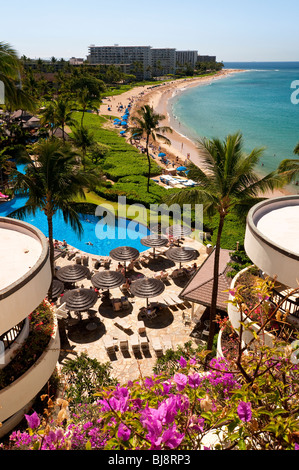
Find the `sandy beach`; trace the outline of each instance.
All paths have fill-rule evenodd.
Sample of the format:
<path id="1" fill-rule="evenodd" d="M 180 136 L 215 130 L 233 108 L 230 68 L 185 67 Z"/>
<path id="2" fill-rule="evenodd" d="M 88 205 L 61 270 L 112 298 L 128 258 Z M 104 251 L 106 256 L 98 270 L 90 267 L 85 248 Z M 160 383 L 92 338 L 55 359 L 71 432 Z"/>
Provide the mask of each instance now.
<path id="1" fill-rule="evenodd" d="M 175 93 L 179 93 L 196 86 L 202 86 L 225 77 L 232 74 L 246 72 L 243 70 L 225 69 L 212 76 L 190 78 L 177 80 L 163 83 L 155 86 L 146 86 L 136 87 L 120 95 L 108 97 L 104 99 L 99 111 L 100 114 L 117 117 L 122 117 L 123 109 L 118 108 L 121 104 L 124 108 L 131 104 L 131 111 L 130 115 L 133 116 L 137 109 L 148 103 L 158 113 L 165 116 L 164 120 L 160 121 L 160 125 L 169 127 L 173 130 L 164 134 L 170 141 L 170 145 L 158 141 L 151 144 L 151 152 L 155 157 L 158 164 L 163 168 L 171 168 L 180 165 L 185 165 L 189 160 L 203 169 L 203 161 L 200 155 L 200 151 L 195 143 L 183 134 L 179 132 L 179 124 L 168 112 L 168 103 Z M 283 196 L 291 192 L 283 189 L 262 195 L 265 197 L 276 197 Z M 160 151 L 164 152 L 169 163 L 165 165 L 156 158 Z M 112 123 L 110 127 L 114 127 Z"/>

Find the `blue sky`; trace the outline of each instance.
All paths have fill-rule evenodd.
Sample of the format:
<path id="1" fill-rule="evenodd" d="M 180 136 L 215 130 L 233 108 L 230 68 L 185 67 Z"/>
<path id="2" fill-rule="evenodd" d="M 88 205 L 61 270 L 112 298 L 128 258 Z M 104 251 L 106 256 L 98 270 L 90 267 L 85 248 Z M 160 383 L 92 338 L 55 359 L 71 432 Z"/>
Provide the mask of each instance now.
<path id="1" fill-rule="evenodd" d="M 217 60 L 230 61 L 299 61 L 299 30 L 298 26 L 299 8 L 299 0 L 211 0 L 152 0 L 148 1 L 138 0 L 52 0 L 48 2 L 16 0 L 1 5 L 0 15 L 1 21 L 1 41 L 10 43 L 19 53 L 33 58 L 54 56 L 58 58 L 86 57 L 89 45 L 149 45 L 153 47 L 173 47 L 179 50 L 183 49 L 198 50 L 199 54 L 217 55 Z"/>

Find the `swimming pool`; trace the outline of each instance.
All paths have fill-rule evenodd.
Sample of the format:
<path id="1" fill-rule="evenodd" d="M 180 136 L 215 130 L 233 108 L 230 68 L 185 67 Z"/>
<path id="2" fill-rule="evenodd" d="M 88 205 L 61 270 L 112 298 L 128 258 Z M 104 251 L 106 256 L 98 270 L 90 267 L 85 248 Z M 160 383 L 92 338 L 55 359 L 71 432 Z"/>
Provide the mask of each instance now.
<path id="1" fill-rule="evenodd" d="M 69 225 L 64 222 L 63 217 L 61 213 L 56 213 L 53 218 L 53 239 L 64 240 L 70 245 L 78 249 L 91 254 L 103 256 L 108 256 L 110 251 L 115 248 L 121 246 L 131 246 L 142 252 L 148 248 L 141 244 L 139 239 L 150 234 L 149 228 L 137 222 L 126 219 L 115 219 L 115 224 L 108 227 L 104 230 L 99 231 L 99 218 L 93 215 L 87 215 L 79 214 L 80 219 L 83 229 L 81 240 L 77 234 Z M 48 229 L 46 217 L 42 211 L 37 210 L 34 217 L 32 213 L 22 219 L 41 230 L 44 235 L 48 237 Z M 6 202 L 0 204 L 0 216 L 7 217 L 11 212 L 24 206 L 27 199 L 25 196 L 16 196 L 13 200 Z M 106 238 L 99 239 L 99 232 L 106 232 Z M 89 246 L 87 243 L 93 243 Z"/>

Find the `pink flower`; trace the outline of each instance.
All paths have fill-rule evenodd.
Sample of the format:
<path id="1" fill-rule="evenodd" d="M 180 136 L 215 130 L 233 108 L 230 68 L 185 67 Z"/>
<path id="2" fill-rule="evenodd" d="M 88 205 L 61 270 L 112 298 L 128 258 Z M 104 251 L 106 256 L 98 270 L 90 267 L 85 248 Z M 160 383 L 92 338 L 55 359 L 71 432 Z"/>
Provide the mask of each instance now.
<path id="1" fill-rule="evenodd" d="M 122 423 L 121 423 L 118 430 L 118 438 L 123 440 L 126 441 L 128 440 L 131 434 L 131 432 L 129 428 Z"/>
<path id="2" fill-rule="evenodd" d="M 194 373 L 194 374 L 189 376 L 188 378 L 189 386 L 192 388 L 198 388 L 200 384 L 200 377 L 198 373 Z"/>
<path id="3" fill-rule="evenodd" d="M 180 366 L 183 368 L 185 368 L 187 366 L 187 362 L 184 357 L 181 356 L 178 362 L 179 362 Z"/>
<path id="4" fill-rule="evenodd" d="M 249 422 L 251 420 L 252 414 L 251 407 L 251 403 L 241 401 L 238 406 L 237 411 L 238 415 L 241 420 L 245 422 Z"/>
<path id="5" fill-rule="evenodd" d="M 30 416 L 25 414 L 25 417 L 27 421 L 29 428 L 33 429 L 38 428 L 40 424 L 40 420 L 36 412 L 35 412 Z"/>
<path id="6" fill-rule="evenodd" d="M 178 391 L 182 391 L 185 387 L 187 383 L 188 379 L 188 378 L 185 374 L 177 373 L 174 377 L 174 382 L 176 383 L 177 389 Z"/>

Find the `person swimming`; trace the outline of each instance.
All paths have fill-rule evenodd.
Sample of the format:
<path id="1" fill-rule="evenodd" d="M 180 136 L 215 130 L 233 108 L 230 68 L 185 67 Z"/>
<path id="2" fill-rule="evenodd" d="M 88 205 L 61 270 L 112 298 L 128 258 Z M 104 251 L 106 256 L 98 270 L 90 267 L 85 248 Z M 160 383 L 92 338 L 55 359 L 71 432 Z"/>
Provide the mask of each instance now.
<path id="1" fill-rule="evenodd" d="M 90 242 L 86 242 L 87 245 L 93 245 L 93 243 L 89 241 Z"/>

